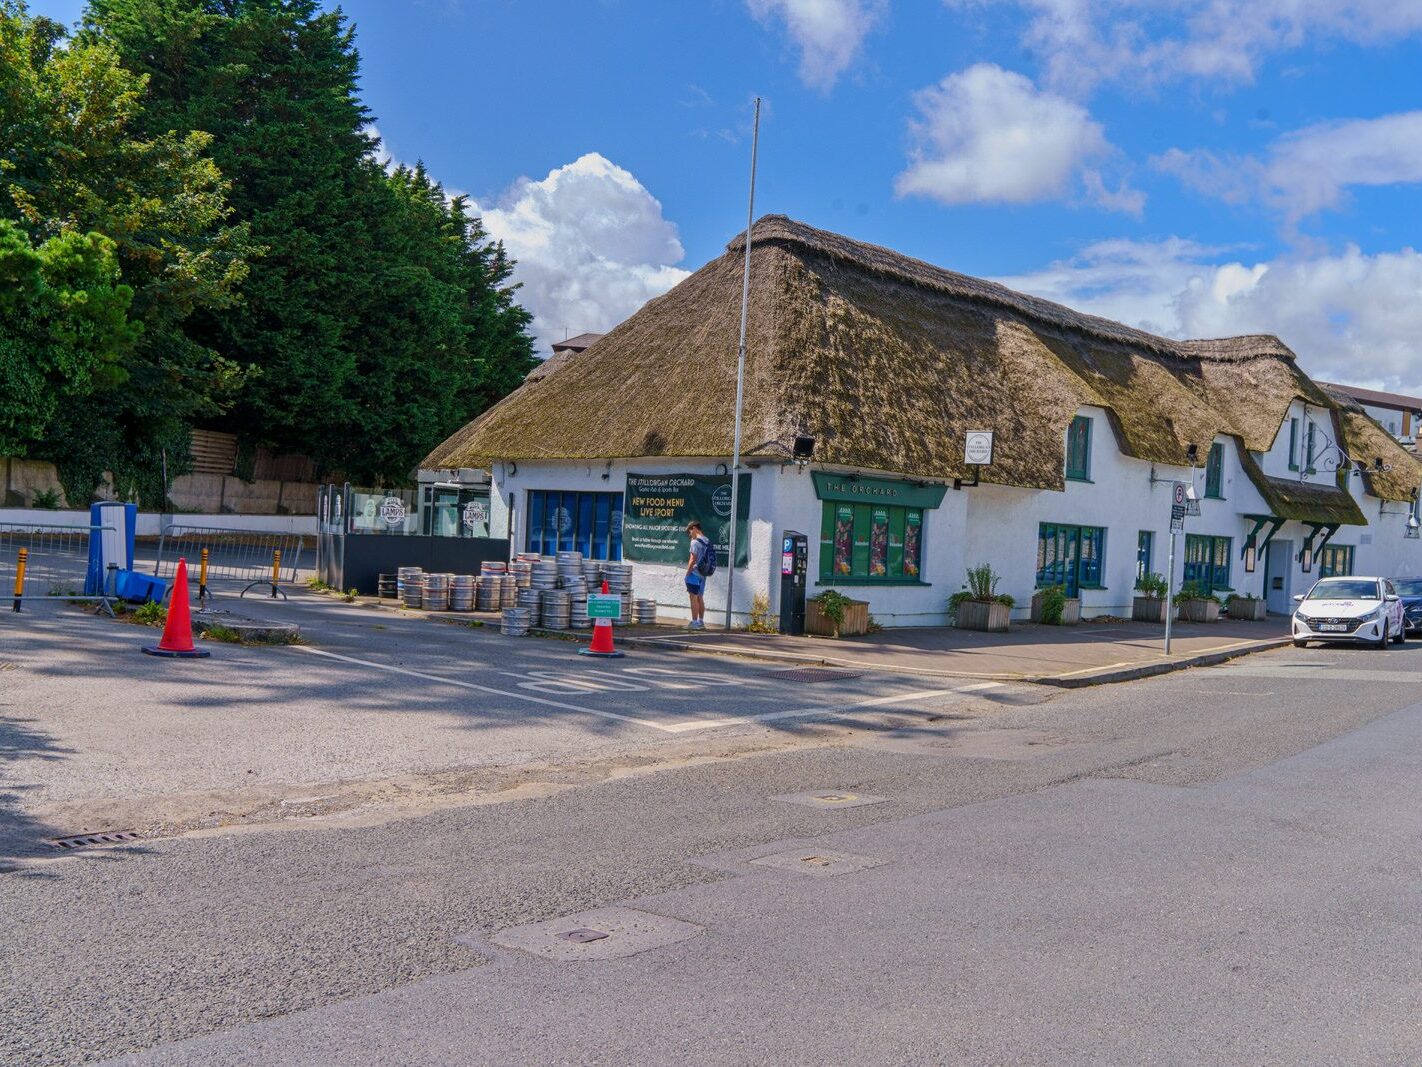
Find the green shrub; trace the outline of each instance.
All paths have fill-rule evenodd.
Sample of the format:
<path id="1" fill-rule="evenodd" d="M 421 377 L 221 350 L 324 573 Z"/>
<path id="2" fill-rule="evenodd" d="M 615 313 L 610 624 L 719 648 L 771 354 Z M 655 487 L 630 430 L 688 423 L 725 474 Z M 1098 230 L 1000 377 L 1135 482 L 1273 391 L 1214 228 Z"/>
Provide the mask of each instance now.
<path id="1" fill-rule="evenodd" d="M 1168 591 L 1168 584 L 1164 576 L 1157 572 L 1151 572 L 1137 579 L 1136 587 L 1144 597 L 1152 599 L 1164 599 Z"/>
<path id="2" fill-rule="evenodd" d="M 995 591 L 1002 577 L 993 570 L 990 564 L 982 564 L 967 570 L 965 588 L 949 596 L 948 604 L 950 615 L 956 616 L 958 608 L 965 602 L 994 603 L 1002 604 L 1010 608 L 1016 604 L 1014 598 L 1007 594 L 1000 594 Z"/>
<path id="3" fill-rule="evenodd" d="M 1038 594 L 1041 598 L 1040 609 L 1040 620 L 1043 624 L 1052 625 L 1061 625 L 1067 600 L 1065 589 L 1059 585 L 1053 585 L 1041 589 Z"/>
<path id="4" fill-rule="evenodd" d="M 61 498 L 58 490 L 49 487 L 49 489 L 37 490 L 34 494 L 31 504 L 34 509 L 51 510 L 58 510 L 61 506 Z"/>
<path id="5" fill-rule="evenodd" d="M 204 639 L 226 643 L 240 644 L 242 639 L 238 632 L 228 627 L 218 625 L 209 627 L 203 634 Z"/>
<path id="6" fill-rule="evenodd" d="M 1185 600 L 1194 600 L 1211 599 L 1210 595 L 1206 593 L 1203 586 L 1196 579 L 1182 583 L 1178 593 L 1178 599 Z"/>
<path id="7" fill-rule="evenodd" d="M 168 610 L 164 605 L 150 600 L 143 603 L 133 613 L 134 621 L 144 625 L 156 627 L 163 627 L 166 623 Z"/>
<path id="8" fill-rule="evenodd" d="M 833 589 L 829 589 L 810 599 L 818 604 L 824 615 L 833 622 L 836 630 L 843 624 L 845 607 L 851 603 L 851 599 Z"/>

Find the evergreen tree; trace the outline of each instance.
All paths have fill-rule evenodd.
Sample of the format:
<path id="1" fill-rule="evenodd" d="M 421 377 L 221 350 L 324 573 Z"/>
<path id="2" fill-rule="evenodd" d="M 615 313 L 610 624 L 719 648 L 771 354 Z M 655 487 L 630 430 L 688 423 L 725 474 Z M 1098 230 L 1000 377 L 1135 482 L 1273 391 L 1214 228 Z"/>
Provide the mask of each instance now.
<path id="1" fill-rule="evenodd" d="M 375 159 L 367 112 L 357 96 L 358 59 L 352 29 L 339 12 L 321 12 L 313 0 L 90 0 L 86 35 L 112 42 L 128 66 L 149 79 L 143 123 L 152 135 L 199 130 L 211 136 L 214 159 L 232 184 L 231 203 L 267 254 L 252 262 L 240 305 L 198 316 L 198 335 L 233 361 L 257 367 L 225 423 L 252 442 L 305 453 L 362 481 L 404 477 L 429 447 L 517 385 L 533 362 L 525 312 L 514 303 L 507 279 L 510 265 L 459 202 L 451 203 L 421 169 L 386 173 Z"/>

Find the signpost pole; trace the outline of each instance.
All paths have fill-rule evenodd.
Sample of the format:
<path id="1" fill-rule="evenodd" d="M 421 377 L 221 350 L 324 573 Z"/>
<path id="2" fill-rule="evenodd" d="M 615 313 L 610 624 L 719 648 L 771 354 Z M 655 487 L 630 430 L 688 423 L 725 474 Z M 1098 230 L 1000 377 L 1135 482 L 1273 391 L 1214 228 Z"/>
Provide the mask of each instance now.
<path id="1" fill-rule="evenodd" d="M 1174 568 L 1177 533 L 1173 526 L 1170 533 L 1170 544 L 1168 556 L 1167 585 L 1167 609 L 1165 619 L 1164 653 L 1168 657 L 1171 653 L 1171 647 L 1174 589 Z"/>
<path id="2" fill-rule="evenodd" d="M 737 544 L 738 495 L 743 403 L 751 255 L 751 234 L 753 218 L 759 123 L 761 101 L 758 96 L 754 102 L 752 155 L 744 261 L 742 303 L 740 317 L 734 422 L 733 458 L 731 470 L 731 516 L 727 570 L 726 631 L 732 628 L 734 579 Z"/>

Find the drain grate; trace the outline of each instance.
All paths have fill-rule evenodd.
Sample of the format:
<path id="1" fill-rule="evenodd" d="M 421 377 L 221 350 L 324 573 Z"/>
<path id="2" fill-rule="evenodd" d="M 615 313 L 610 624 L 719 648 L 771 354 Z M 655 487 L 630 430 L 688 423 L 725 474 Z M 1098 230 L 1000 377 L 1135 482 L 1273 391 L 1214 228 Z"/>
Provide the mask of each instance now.
<path id="1" fill-rule="evenodd" d="M 110 831 L 104 832 L 76 835 L 51 839 L 49 843 L 54 847 L 63 850 L 74 850 L 116 844 L 140 840 L 139 834 L 134 831 Z"/>
<path id="2" fill-rule="evenodd" d="M 764 677 L 784 681 L 811 683 L 855 679 L 863 676 L 864 672 L 829 668 L 792 668 L 788 669 L 764 672 Z"/>

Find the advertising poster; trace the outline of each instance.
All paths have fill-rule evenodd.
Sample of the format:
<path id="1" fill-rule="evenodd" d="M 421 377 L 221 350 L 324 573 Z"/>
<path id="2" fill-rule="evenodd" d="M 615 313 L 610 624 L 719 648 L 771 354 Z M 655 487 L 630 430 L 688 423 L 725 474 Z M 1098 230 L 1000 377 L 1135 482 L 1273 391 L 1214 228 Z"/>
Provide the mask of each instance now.
<path id="1" fill-rule="evenodd" d="M 730 476 L 683 474 L 640 475 L 628 473 L 626 486 L 622 541 L 623 558 L 630 561 L 665 563 L 684 565 L 690 552 L 685 525 L 694 518 L 701 522 L 704 532 L 717 548 L 720 565 L 724 567 L 729 553 L 731 502 Z M 740 474 L 737 507 L 737 566 L 745 566 L 748 560 L 748 522 L 751 487 L 751 474 Z"/>

